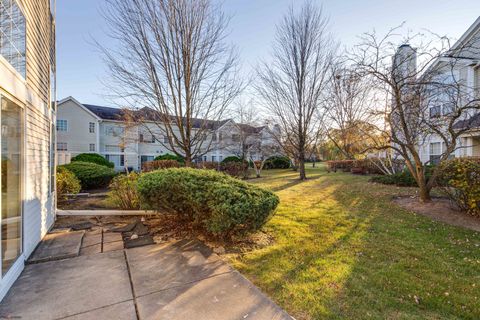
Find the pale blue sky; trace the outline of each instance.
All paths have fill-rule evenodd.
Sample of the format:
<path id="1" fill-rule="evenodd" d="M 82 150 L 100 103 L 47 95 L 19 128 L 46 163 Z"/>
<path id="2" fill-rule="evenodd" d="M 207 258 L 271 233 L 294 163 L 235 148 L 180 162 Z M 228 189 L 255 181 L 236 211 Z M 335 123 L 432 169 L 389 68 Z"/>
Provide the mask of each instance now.
<path id="1" fill-rule="evenodd" d="M 331 30 L 344 47 L 355 44 L 357 35 L 375 29 L 382 33 L 406 20 L 408 28 L 417 31 L 423 29 L 427 29 L 439 34 L 457 38 L 471 25 L 480 14 L 479 0 L 458 0 L 454 1 L 438 0 L 404 0 L 400 1 L 386 0 L 319 0 L 318 4 L 323 6 L 325 12 L 330 18 Z M 57 76 L 58 86 L 57 95 L 59 99 L 71 95 L 81 102 L 93 104 L 109 105 L 102 95 L 106 92 L 100 80 L 106 76 L 105 68 L 100 55 L 92 42 L 92 37 L 107 46 L 112 44 L 106 36 L 105 24 L 98 10 L 102 0 L 57 0 L 57 59 L 58 71 Z M 239 49 L 242 62 L 242 72 L 248 74 L 259 59 L 267 59 L 275 31 L 275 24 L 279 22 L 291 3 L 301 6 L 302 0 L 224 0 L 224 9 L 227 14 L 232 16 L 230 40 Z"/>

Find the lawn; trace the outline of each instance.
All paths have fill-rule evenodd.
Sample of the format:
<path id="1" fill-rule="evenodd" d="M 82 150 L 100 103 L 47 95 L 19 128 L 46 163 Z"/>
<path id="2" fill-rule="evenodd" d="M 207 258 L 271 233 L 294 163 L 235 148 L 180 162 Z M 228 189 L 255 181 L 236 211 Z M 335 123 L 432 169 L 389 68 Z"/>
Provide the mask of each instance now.
<path id="1" fill-rule="evenodd" d="M 230 258 L 232 264 L 297 319 L 471 319 L 480 319 L 480 233 L 439 223 L 400 208 L 389 201 L 393 195 L 414 193 L 416 189 L 379 185 L 368 182 L 368 177 L 341 173 L 328 173 L 321 167 L 308 169 L 309 180 L 301 182 L 296 179 L 298 175 L 290 170 L 278 170 L 264 171 L 264 178 L 249 181 L 275 191 L 282 200 L 276 214 L 263 229 L 275 239 L 272 245 Z"/>

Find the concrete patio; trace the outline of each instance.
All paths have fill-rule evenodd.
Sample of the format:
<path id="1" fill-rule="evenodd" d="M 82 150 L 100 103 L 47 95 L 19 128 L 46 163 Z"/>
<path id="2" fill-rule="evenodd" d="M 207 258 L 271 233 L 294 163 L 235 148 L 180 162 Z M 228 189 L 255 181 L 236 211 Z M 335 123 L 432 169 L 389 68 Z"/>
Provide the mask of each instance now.
<path id="1" fill-rule="evenodd" d="M 24 271 L 0 305 L 0 318 L 43 319 L 170 319 L 222 320 L 227 319 L 292 319 L 289 315 L 276 305 L 245 278 L 222 260 L 208 248 L 196 240 L 183 240 L 164 244 L 156 244 L 130 249 L 103 250 L 97 251 L 80 250 L 80 255 L 76 257 L 27 265 Z M 93 238 L 85 238 L 86 247 L 95 246 Z"/>

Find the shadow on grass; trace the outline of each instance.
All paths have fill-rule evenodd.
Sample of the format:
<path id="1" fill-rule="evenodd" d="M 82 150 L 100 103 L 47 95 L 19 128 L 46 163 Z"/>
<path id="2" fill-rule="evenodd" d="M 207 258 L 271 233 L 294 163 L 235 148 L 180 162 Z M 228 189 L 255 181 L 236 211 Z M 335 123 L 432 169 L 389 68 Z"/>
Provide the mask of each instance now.
<path id="1" fill-rule="evenodd" d="M 441 225 L 411 214 L 393 205 L 390 201 L 391 194 L 397 191 L 395 187 L 369 185 L 366 178 L 337 173 L 324 179 L 322 174 L 304 182 L 287 178 L 285 183 L 274 187 L 275 192 L 282 191 L 281 204 L 276 215 L 265 229 L 276 238 L 276 243 L 271 246 L 247 253 L 236 262 L 236 266 L 298 319 L 349 318 L 443 318 L 447 317 L 480 318 L 479 310 L 474 308 L 480 295 L 479 288 L 471 285 L 477 281 L 474 270 L 478 255 L 475 245 L 480 245 L 480 235 Z M 452 235 L 456 238 L 469 237 L 469 241 L 463 241 L 461 246 L 450 243 Z M 449 299 L 444 295 L 449 291 Z M 454 298 L 452 292 L 458 292 Z M 445 276 L 446 271 L 452 276 Z"/>

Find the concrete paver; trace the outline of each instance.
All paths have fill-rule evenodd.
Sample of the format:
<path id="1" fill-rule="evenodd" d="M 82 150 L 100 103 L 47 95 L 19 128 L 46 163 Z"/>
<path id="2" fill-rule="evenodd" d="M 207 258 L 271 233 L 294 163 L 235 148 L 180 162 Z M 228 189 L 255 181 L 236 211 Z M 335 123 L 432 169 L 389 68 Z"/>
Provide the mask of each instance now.
<path id="1" fill-rule="evenodd" d="M 57 260 L 75 257 L 79 255 L 80 249 L 85 231 L 78 231 L 47 234 L 32 255 L 28 261 L 30 263 L 38 263 L 53 260 Z"/>
<path id="2" fill-rule="evenodd" d="M 0 318 L 8 316 L 15 318 L 40 320 L 45 319 L 50 320 L 70 316 L 133 299 L 128 273 L 123 251 L 117 251 L 108 253 L 82 256 L 70 259 L 27 265 L 22 273 L 0 305 Z"/>
<path id="3" fill-rule="evenodd" d="M 130 268 L 132 282 L 137 296 L 145 295 L 150 293 L 210 277 L 219 274 L 232 271 L 233 269 L 222 261 L 206 247 L 196 240 L 183 240 L 181 241 L 164 245 L 152 245 L 126 250 L 127 257 Z"/>
<path id="4" fill-rule="evenodd" d="M 292 318 L 276 305 L 241 275 L 236 271 L 204 279 L 200 281 L 172 288 L 137 298 L 137 303 L 140 319 L 145 320 L 182 320 L 186 319 L 205 320 L 265 319 L 271 320 L 290 319 Z"/>

